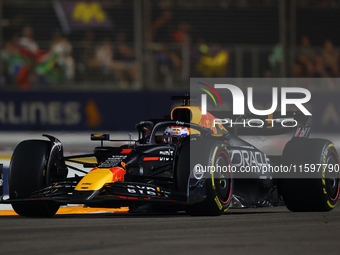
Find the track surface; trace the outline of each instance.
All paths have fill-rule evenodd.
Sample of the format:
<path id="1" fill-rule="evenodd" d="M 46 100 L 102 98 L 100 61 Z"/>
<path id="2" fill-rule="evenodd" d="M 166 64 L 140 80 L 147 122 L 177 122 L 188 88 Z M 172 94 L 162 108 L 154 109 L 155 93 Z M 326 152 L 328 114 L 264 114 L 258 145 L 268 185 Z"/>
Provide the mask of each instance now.
<path id="1" fill-rule="evenodd" d="M 340 205 L 334 211 L 327 213 L 291 213 L 285 207 L 233 210 L 229 210 L 227 214 L 219 217 L 191 217 L 184 214 L 168 215 L 135 215 L 124 213 L 106 214 L 59 215 L 48 219 L 25 218 L 18 216 L 0 216 L 0 254 L 126 254 L 204 254 L 208 255 L 223 254 L 340 254 Z"/>
<path id="2" fill-rule="evenodd" d="M 235 210 L 229 210 L 227 214 L 219 217 L 191 217 L 184 214 L 168 215 L 137 215 L 117 213 L 95 214 L 61 214 L 49 219 L 41 219 L 25 218 L 18 216 L 0 216 L 0 254 L 40 254 L 120 254 L 124 255 L 133 254 L 139 255 L 148 254 L 196 254 L 212 255 L 219 254 L 231 255 L 254 254 L 340 254 L 340 202 L 334 211 L 327 213 L 291 213 L 284 207 Z M 66 138 L 61 135 L 57 134 L 67 149 L 72 150 L 80 148 L 84 150 L 93 150 L 94 144 L 89 142 L 88 134 L 79 136 L 74 134 Z M 1 145 L 6 147 L 5 153 L 11 152 L 13 148 L 19 141 L 30 138 L 41 138 L 40 134 L 35 137 L 26 135 L 22 137 L 0 133 Z M 285 139 L 281 139 L 277 142 L 264 143 L 268 138 L 254 142 L 260 143 L 259 149 L 270 149 L 283 148 Z M 330 137 L 340 152 L 340 135 Z M 75 143 L 80 141 L 84 142 L 80 145 Z"/>

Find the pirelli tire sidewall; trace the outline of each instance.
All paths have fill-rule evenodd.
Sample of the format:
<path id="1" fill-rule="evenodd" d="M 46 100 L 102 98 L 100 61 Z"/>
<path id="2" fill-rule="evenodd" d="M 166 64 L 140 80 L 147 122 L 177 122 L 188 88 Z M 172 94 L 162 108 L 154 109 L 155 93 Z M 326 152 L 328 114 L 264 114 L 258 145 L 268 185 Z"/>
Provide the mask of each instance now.
<path id="1" fill-rule="evenodd" d="M 288 209 L 292 211 L 331 211 L 336 205 L 339 197 L 340 185 L 340 175 L 339 171 L 330 174 L 327 170 L 324 172 L 322 171 L 316 172 L 311 175 L 305 175 L 309 178 L 285 179 L 278 179 L 279 191 L 283 198 Z M 331 141 L 324 139 L 293 139 L 287 143 L 284 149 L 282 157 L 282 164 L 289 166 L 289 165 L 304 166 L 304 164 L 310 165 L 325 164 L 337 165 L 336 169 L 339 169 L 339 159 L 338 154 L 334 145 Z"/>
<path id="2" fill-rule="evenodd" d="M 188 191 L 188 179 L 191 171 L 198 165 L 205 167 L 212 166 L 216 166 L 216 164 L 225 165 L 225 166 L 230 165 L 229 155 L 225 141 L 214 138 L 209 139 L 203 139 L 191 140 L 183 145 L 179 153 L 179 156 L 176 163 L 176 167 L 175 180 L 177 183 L 179 191 Z M 209 171 L 204 173 L 206 192 L 206 197 L 205 201 L 191 205 L 186 208 L 187 213 L 191 215 L 208 215 L 215 216 L 223 214 L 229 208 L 232 196 L 233 184 L 232 174 L 228 172 L 222 176 L 218 173 Z"/>
<path id="3" fill-rule="evenodd" d="M 225 143 L 218 141 L 211 146 L 208 165 L 211 166 L 223 165 L 225 167 L 222 169 L 215 169 L 219 171 L 209 173 L 209 176 L 206 182 L 207 201 L 208 207 L 210 203 L 212 210 L 212 215 L 218 215 L 222 214 L 228 210 L 231 202 L 232 197 L 233 185 L 233 179 L 232 172 L 228 170 L 231 168 L 231 164 L 229 154 Z"/>
<path id="4" fill-rule="evenodd" d="M 325 203 L 325 210 L 329 211 L 333 209 L 336 205 L 339 198 L 340 192 L 340 172 L 338 171 L 337 172 L 333 172 L 333 176 L 338 177 L 333 181 L 332 179 L 331 181 L 326 177 L 330 177 L 326 171 L 326 173 L 322 175 L 322 182 L 321 180 L 323 191 L 323 195 Z M 321 160 L 319 160 L 325 164 L 334 164 L 334 163 L 338 165 L 338 170 L 339 170 L 340 165 L 339 158 L 337 151 L 333 143 L 332 142 L 328 142 L 325 146 L 324 155 L 321 155 Z M 334 184 L 335 187 L 331 188 Z"/>

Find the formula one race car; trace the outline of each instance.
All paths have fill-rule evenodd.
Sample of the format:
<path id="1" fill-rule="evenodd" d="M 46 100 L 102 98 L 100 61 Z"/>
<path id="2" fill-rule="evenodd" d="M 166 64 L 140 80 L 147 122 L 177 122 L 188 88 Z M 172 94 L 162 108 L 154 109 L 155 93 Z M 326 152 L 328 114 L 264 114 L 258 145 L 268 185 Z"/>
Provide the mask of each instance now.
<path id="1" fill-rule="evenodd" d="M 64 156 L 62 144 L 58 139 L 48 135 L 44 135 L 49 140 L 25 140 L 16 147 L 11 160 L 8 179 L 9 199 L 1 198 L 0 203 L 9 203 L 20 216 L 45 217 L 53 216 L 61 205 L 74 204 L 83 204 L 88 207 L 115 208 L 128 206 L 131 212 L 168 212 L 185 211 L 191 215 L 221 215 L 230 207 L 241 208 L 286 205 L 290 211 L 330 211 L 335 207 L 339 196 L 339 158 L 334 145 L 329 140 L 308 138 L 310 128 L 305 125 L 305 120 L 295 113 L 291 116 L 300 123 L 294 129 L 294 136 L 285 146 L 282 156 L 268 156 L 240 138 L 238 134 L 253 134 L 261 131 L 275 133 L 283 132 L 283 128 L 243 128 L 227 127 L 220 123 L 215 123 L 216 119 L 212 113 L 202 114 L 199 107 L 189 106 L 189 96 L 174 97 L 183 101 L 183 105 L 173 109 L 170 116 L 143 121 L 136 124 L 139 135 L 138 140 L 110 140 L 109 134 L 91 134 L 91 140 L 100 141 L 101 146 L 94 148 L 93 154 Z M 262 170 L 275 167 L 301 173 L 309 171 L 311 175 L 295 178 L 272 171 Z M 126 142 L 121 147 L 104 146 L 104 141 L 119 142 Z M 68 177 L 70 169 L 77 170 L 85 175 Z M 95 163 L 90 163 L 83 158 L 95 157 Z M 68 163 L 82 164 L 83 168 L 79 169 Z M 261 171 L 243 171 L 250 168 L 261 169 Z M 211 171 L 216 167 L 228 171 Z M 87 168 L 93 169 L 88 172 L 83 169 Z M 204 171 L 207 166 L 210 171 Z"/>

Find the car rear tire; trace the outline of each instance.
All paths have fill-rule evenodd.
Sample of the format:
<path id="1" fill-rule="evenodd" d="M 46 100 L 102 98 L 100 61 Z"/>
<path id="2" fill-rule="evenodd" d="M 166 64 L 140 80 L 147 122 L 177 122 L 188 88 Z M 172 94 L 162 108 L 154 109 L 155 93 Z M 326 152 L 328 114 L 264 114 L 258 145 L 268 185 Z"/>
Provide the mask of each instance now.
<path id="1" fill-rule="evenodd" d="M 9 195 L 10 199 L 16 199 L 25 198 L 43 187 L 47 185 L 46 176 L 47 169 L 46 168 L 49 158 L 51 147 L 51 142 L 40 140 L 27 140 L 20 143 L 16 148 L 12 156 L 9 171 L 8 183 L 9 189 Z M 58 211 L 59 205 L 51 201 L 38 201 L 26 202 L 27 201 L 19 203 L 13 203 L 12 206 L 15 212 L 21 216 L 36 217 L 51 217 Z"/>
<path id="2" fill-rule="evenodd" d="M 225 167 L 231 166 L 228 152 L 223 142 L 218 140 L 204 140 L 188 141 L 182 145 L 177 159 L 175 175 L 175 179 L 178 191 L 187 192 L 188 188 L 188 180 L 191 172 L 197 165 L 206 166 L 227 166 Z M 227 211 L 231 202 L 233 186 L 233 181 L 231 172 L 224 172 L 209 172 L 202 178 L 206 178 L 205 182 L 206 188 L 206 199 L 202 202 L 201 202 L 186 206 L 186 212 L 193 216 L 205 215 L 212 216 L 220 215 Z"/>
<path id="3" fill-rule="evenodd" d="M 278 179 L 279 191 L 283 198 L 288 209 L 295 212 L 308 211 L 331 211 L 336 205 L 338 200 L 340 187 L 339 158 L 335 147 L 330 141 L 323 139 L 314 139 L 296 138 L 288 142 L 284 149 L 282 157 L 282 164 L 286 166 L 296 166 L 297 171 L 303 171 L 307 170 L 309 175 L 307 179 L 298 178 L 294 179 Z M 321 164 L 327 164 L 327 169 L 312 173 L 308 169 L 314 166 L 318 166 Z M 335 171 L 330 171 L 330 165 Z"/>

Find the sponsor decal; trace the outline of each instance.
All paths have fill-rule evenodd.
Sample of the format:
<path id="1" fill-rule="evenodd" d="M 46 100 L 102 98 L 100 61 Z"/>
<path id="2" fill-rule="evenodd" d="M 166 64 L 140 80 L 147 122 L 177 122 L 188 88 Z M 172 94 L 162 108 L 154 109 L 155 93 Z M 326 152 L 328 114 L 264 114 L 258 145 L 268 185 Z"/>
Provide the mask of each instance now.
<path id="1" fill-rule="evenodd" d="M 240 146 L 241 148 L 250 149 L 256 149 L 252 146 L 242 146 L 244 145 Z"/>
<path id="2" fill-rule="evenodd" d="M 119 153 L 125 154 L 129 153 L 135 149 L 121 149 L 123 150 Z"/>
<path id="3" fill-rule="evenodd" d="M 123 163 L 122 161 L 127 158 L 127 155 L 114 155 L 112 156 L 104 161 L 104 162 L 99 165 L 98 168 L 110 168 L 114 167 L 118 165 L 122 162 Z"/>
<path id="4" fill-rule="evenodd" d="M 129 193 L 134 194 L 136 194 L 151 195 L 155 196 L 157 195 L 156 193 L 156 189 L 152 187 L 147 186 L 131 185 L 126 186 L 128 187 L 127 189 Z"/>
<path id="5" fill-rule="evenodd" d="M 214 199 L 220 211 L 223 207 L 218 197 L 216 196 Z"/>
<path id="6" fill-rule="evenodd" d="M 131 194 L 137 194 L 155 196 L 161 196 L 161 192 L 164 197 L 169 198 L 170 193 L 171 192 L 162 190 L 158 187 L 154 188 L 156 187 L 137 185 L 127 185 L 127 191 Z"/>
<path id="7" fill-rule="evenodd" d="M 168 151 L 160 151 L 159 154 L 162 155 L 173 156 L 173 151 L 169 149 Z"/>
<path id="8" fill-rule="evenodd" d="M 307 137 L 309 136 L 310 128 L 311 127 L 297 127 L 297 128 L 295 132 L 294 137 Z"/>
<path id="9" fill-rule="evenodd" d="M 174 158 L 166 157 L 159 157 L 159 161 L 172 161 L 173 159 Z"/>
<path id="10" fill-rule="evenodd" d="M 164 156 L 159 157 L 159 161 L 171 161 L 173 160 L 173 156 L 172 158 L 174 152 L 175 151 L 173 151 L 169 149 L 170 150 L 164 151 L 159 151 L 159 154 Z"/>
<path id="11" fill-rule="evenodd" d="M 263 153 L 258 151 L 238 150 L 232 150 L 230 151 L 231 157 L 230 156 L 232 165 L 236 167 L 241 166 L 260 166 L 258 167 L 266 166 L 270 166 L 270 161 L 268 157 Z"/>

